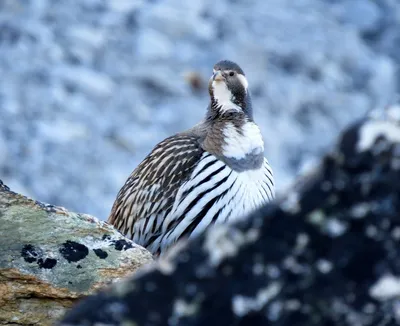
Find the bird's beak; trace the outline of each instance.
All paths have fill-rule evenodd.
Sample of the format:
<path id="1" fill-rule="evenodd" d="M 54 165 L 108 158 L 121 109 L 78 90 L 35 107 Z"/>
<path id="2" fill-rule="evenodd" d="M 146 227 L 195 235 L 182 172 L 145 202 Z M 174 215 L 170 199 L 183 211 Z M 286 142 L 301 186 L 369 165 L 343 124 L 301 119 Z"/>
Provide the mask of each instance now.
<path id="1" fill-rule="evenodd" d="M 220 70 L 216 71 L 213 75 L 213 80 L 216 81 L 223 81 L 226 79 L 222 76 L 222 72 Z"/>

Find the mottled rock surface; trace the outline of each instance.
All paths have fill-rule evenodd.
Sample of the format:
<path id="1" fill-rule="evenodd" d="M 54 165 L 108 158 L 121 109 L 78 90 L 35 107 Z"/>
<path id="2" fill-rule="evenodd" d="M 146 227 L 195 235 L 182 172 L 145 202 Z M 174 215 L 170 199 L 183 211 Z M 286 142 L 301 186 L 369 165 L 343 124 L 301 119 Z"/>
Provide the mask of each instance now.
<path id="1" fill-rule="evenodd" d="M 62 208 L 37 202 L 11 191 L 0 180 L 0 325 L 50 325 L 64 313 L 77 300 L 114 280 L 132 273 L 140 266 L 152 260 L 150 253 L 143 248 L 124 238 L 111 227 L 91 216 L 69 212 Z"/>
<path id="2" fill-rule="evenodd" d="M 216 227 L 187 246 L 183 245 L 146 271 L 115 285 L 112 289 L 86 299 L 67 314 L 62 325 L 230 325 L 285 325 L 310 326 L 399 325 L 400 318 L 400 124 L 392 118 L 398 112 L 392 110 L 383 116 L 365 119 L 355 123 L 343 132 L 335 148 L 323 158 L 318 168 L 301 179 L 285 196 L 251 216 L 249 220 L 236 225 Z"/>

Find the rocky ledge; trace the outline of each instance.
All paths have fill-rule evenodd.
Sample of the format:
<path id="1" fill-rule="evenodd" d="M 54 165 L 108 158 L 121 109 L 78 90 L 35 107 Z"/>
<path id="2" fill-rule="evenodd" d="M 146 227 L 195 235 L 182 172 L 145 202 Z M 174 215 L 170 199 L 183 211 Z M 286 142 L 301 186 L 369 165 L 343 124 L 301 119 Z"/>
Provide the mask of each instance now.
<path id="1" fill-rule="evenodd" d="M 177 246 L 170 255 L 150 265 L 148 269 L 120 282 L 94 296 L 85 299 L 66 315 L 61 325 L 293 325 L 301 326 L 326 325 L 398 325 L 400 321 L 400 141 L 399 109 L 389 109 L 382 116 L 369 117 L 355 123 L 342 133 L 336 147 L 321 160 L 319 167 L 298 181 L 284 197 L 257 212 L 246 221 L 236 225 L 215 227 L 192 243 Z"/>
<path id="2" fill-rule="evenodd" d="M 141 247 L 124 238 L 110 226 L 89 215 L 73 213 L 62 208 L 37 202 L 13 192 L 0 181 L 0 325 L 51 325 L 64 314 L 65 310 L 73 305 L 76 300 L 91 293 L 96 289 L 104 286 L 114 280 L 127 275 L 134 271 L 140 266 L 152 260 L 151 254 Z"/>

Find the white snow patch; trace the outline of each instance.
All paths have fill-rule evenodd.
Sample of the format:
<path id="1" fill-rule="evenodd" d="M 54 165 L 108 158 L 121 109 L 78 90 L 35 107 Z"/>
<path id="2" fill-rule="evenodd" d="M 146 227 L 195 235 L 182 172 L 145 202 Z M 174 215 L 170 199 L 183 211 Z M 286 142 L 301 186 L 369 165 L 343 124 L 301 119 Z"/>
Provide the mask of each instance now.
<path id="1" fill-rule="evenodd" d="M 335 218 L 331 218 L 333 219 L 329 219 L 326 224 L 326 228 L 328 232 L 331 236 L 335 237 L 343 235 L 346 231 L 347 229 L 347 225 L 343 222 Z"/>
<path id="2" fill-rule="evenodd" d="M 400 240 L 400 227 L 396 227 L 392 230 L 391 235 L 394 238 L 392 239 L 399 240 Z"/>
<path id="3" fill-rule="evenodd" d="M 367 303 L 363 308 L 364 309 L 362 309 L 364 313 L 370 314 L 374 314 L 376 311 L 376 307 L 375 305 L 371 303 Z"/>
<path id="4" fill-rule="evenodd" d="M 294 256 L 287 256 L 283 261 L 283 265 L 286 269 L 291 271 L 292 273 L 299 274 L 303 272 L 304 271 L 304 267 L 298 262 Z"/>
<path id="5" fill-rule="evenodd" d="M 364 218 L 371 208 L 369 203 L 361 203 L 352 207 L 350 211 L 351 216 L 355 218 Z"/>
<path id="6" fill-rule="evenodd" d="M 383 301 L 398 297 L 400 298 L 400 277 L 388 274 L 382 277 L 371 287 L 369 292 L 370 296 L 377 300 Z"/>
<path id="7" fill-rule="evenodd" d="M 247 243 L 253 242 L 257 240 L 259 236 L 259 231 L 256 229 L 251 229 L 244 232 L 235 229 L 231 229 L 223 225 L 219 225 L 221 226 L 216 226 L 208 232 L 207 231 L 204 246 L 205 250 L 209 253 L 210 264 L 214 266 L 218 265 L 222 260 L 228 257 L 232 257 L 236 255 L 240 247 Z"/>
<path id="8" fill-rule="evenodd" d="M 395 318 L 398 324 L 400 324 L 400 301 L 398 300 L 393 303 L 393 310 Z"/>
<path id="9" fill-rule="evenodd" d="M 102 98 L 106 98 L 112 95 L 116 85 L 112 78 L 105 74 L 97 71 L 82 67 L 63 67 L 55 70 L 55 74 L 60 77 L 67 82 L 77 87 L 85 93 L 89 94 L 91 96 Z"/>
<path id="10" fill-rule="evenodd" d="M 366 231 L 366 235 L 371 238 L 375 238 L 378 234 L 378 229 L 373 225 L 369 225 L 368 227 L 367 225 Z"/>
<path id="11" fill-rule="evenodd" d="M 108 3 L 109 8 L 115 12 L 124 13 L 134 12 L 134 11 L 142 6 L 144 2 L 143 0 L 128 1 L 124 0 L 109 0 Z"/>
<path id="12" fill-rule="evenodd" d="M 263 264 L 259 263 L 255 263 L 253 267 L 253 273 L 256 275 L 260 275 L 264 272 L 265 268 L 265 266 Z"/>
<path id="13" fill-rule="evenodd" d="M 173 310 L 173 314 L 179 318 L 182 317 L 189 316 L 195 314 L 198 308 L 198 303 L 196 302 L 189 303 L 185 301 L 182 299 L 177 299 L 174 303 Z"/>
<path id="14" fill-rule="evenodd" d="M 397 105 L 393 105 L 388 108 L 387 107 L 386 113 L 388 118 L 398 122 L 400 122 L 400 104 L 395 104 Z"/>
<path id="15" fill-rule="evenodd" d="M 299 212 L 301 208 L 299 202 L 299 194 L 296 192 L 291 191 L 281 205 L 281 208 L 286 212 L 293 214 L 295 214 Z"/>
<path id="16" fill-rule="evenodd" d="M 321 273 L 326 274 L 330 272 L 333 268 L 333 264 L 329 261 L 324 259 L 321 259 L 316 262 L 316 265 L 318 269 Z"/>
<path id="17" fill-rule="evenodd" d="M 182 240 L 173 244 L 158 260 L 158 265 L 157 263 L 158 270 L 162 273 L 166 275 L 172 274 L 175 270 L 176 266 L 174 262 L 174 257 L 176 257 L 181 254 L 181 250 L 186 247 L 187 240 Z"/>
<path id="18" fill-rule="evenodd" d="M 250 297 L 239 295 L 234 296 L 232 300 L 232 308 L 235 314 L 240 317 L 244 316 L 250 312 L 254 311 L 258 311 L 262 309 L 266 304 L 280 292 L 282 286 L 279 283 L 275 282 L 269 285 L 265 288 L 259 290 L 255 297 Z"/>
<path id="19" fill-rule="evenodd" d="M 41 136 L 47 138 L 52 139 L 52 141 L 62 144 L 74 141 L 79 141 L 88 137 L 90 130 L 88 130 L 84 124 L 71 121 L 60 120 L 58 119 L 53 121 L 40 121 L 38 124 L 38 130 Z"/>
<path id="20" fill-rule="evenodd" d="M 321 225 L 322 223 L 325 219 L 325 215 L 323 211 L 321 210 L 315 210 L 311 212 L 308 217 L 309 222 L 315 225 Z"/>
<path id="21" fill-rule="evenodd" d="M 394 146 L 393 151 L 393 157 L 391 163 L 391 165 L 392 169 L 399 170 L 400 170 L 400 145 L 398 144 Z"/>
<path id="22" fill-rule="evenodd" d="M 307 246 L 309 242 L 309 236 L 305 233 L 301 233 L 297 236 L 296 240 L 295 251 L 296 253 L 300 253 L 304 251 L 304 250 Z"/>
<path id="23" fill-rule="evenodd" d="M 301 307 L 301 303 L 300 301 L 295 299 L 290 299 L 292 300 L 287 300 L 285 303 L 285 308 L 290 311 L 295 311 L 300 309 Z"/>
<path id="24" fill-rule="evenodd" d="M 365 125 L 361 127 L 360 132 L 360 137 L 357 146 L 357 150 L 361 152 L 365 151 L 371 148 L 375 141 L 379 136 L 383 136 L 391 142 L 396 143 L 400 143 L 400 127 L 392 122 L 388 121 L 371 121 L 365 123 Z"/>
<path id="25" fill-rule="evenodd" d="M 271 278 L 278 278 L 281 274 L 280 269 L 275 265 L 269 264 L 271 265 L 267 265 L 267 275 Z"/>

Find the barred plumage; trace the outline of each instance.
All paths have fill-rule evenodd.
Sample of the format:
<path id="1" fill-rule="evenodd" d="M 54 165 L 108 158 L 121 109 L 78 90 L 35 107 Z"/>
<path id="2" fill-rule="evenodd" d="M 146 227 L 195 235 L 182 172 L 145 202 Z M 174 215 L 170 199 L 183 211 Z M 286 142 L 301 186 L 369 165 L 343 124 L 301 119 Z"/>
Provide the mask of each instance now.
<path id="1" fill-rule="evenodd" d="M 153 150 L 132 173 L 118 194 L 108 221 L 135 242 L 147 248 L 155 255 L 161 254 L 180 238 L 191 237 L 201 233 L 212 224 L 237 220 L 266 203 L 274 198 L 274 184 L 272 170 L 263 155 L 264 148 L 260 130 L 253 120 L 251 102 L 246 79 L 240 67 L 229 61 L 222 61 L 215 65 L 213 77 L 210 79 L 209 88 L 211 100 L 205 120 L 188 130 L 168 138 L 157 145 Z"/>

